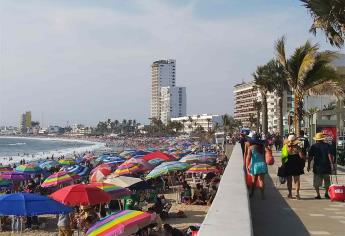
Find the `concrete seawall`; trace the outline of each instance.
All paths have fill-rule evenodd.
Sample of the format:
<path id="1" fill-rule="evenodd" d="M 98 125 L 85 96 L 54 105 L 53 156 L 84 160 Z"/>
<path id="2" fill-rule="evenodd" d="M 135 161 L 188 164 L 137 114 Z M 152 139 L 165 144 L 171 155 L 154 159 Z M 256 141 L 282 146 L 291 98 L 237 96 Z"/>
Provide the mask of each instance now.
<path id="1" fill-rule="evenodd" d="M 229 162 L 225 170 L 220 183 L 217 194 L 199 231 L 198 236 L 209 236 L 213 235 L 218 236 L 227 236 L 231 235 L 242 236 L 252 236 L 253 234 L 249 203 L 247 190 L 243 168 L 243 161 L 241 148 L 239 144 L 236 144 L 233 149 L 231 156 L 229 158 Z"/>

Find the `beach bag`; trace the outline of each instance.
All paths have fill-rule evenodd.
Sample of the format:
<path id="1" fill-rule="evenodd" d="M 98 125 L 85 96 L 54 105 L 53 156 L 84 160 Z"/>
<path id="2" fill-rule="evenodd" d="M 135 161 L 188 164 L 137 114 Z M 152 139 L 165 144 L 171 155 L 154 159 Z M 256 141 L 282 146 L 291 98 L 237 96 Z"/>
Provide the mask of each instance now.
<path id="1" fill-rule="evenodd" d="M 288 152 L 287 145 L 283 145 L 281 152 L 281 155 L 282 163 L 286 163 L 288 158 Z"/>
<path id="2" fill-rule="evenodd" d="M 273 156 L 272 151 L 270 148 L 266 148 L 265 155 L 265 160 L 267 165 L 274 165 L 274 160 Z"/>
<path id="3" fill-rule="evenodd" d="M 283 178 L 287 177 L 285 169 L 285 167 L 283 164 L 282 166 L 278 168 L 278 171 L 277 176 L 279 177 L 283 177 Z"/>
<path id="4" fill-rule="evenodd" d="M 345 200 L 345 185 L 333 184 L 329 187 L 328 191 L 328 195 L 329 195 L 331 201 L 339 201 L 344 202 Z"/>

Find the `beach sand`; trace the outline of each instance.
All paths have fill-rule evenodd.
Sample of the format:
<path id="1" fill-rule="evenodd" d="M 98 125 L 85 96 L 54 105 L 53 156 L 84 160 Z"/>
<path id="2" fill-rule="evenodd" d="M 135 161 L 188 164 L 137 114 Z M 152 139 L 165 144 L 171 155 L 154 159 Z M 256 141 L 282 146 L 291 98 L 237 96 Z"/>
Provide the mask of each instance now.
<path id="1" fill-rule="evenodd" d="M 178 204 L 174 202 L 176 198 L 175 194 L 164 194 L 166 198 L 172 203 L 172 207 L 168 213 L 176 213 L 179 211 L 183 211 L 187 217 L 185 218 L 170 218 L 163 221 L 163 223 L 167 223 L 181 230 L 185 229 L 189 226 L 195 224 L 201 224 L 205 217 L 210 206 L 200 205 L 194 205 Z M 55 215 L 49 215 L 47 216 L 39 216 L 40 222 L 44 222 L 45 226 L 44 229 L 36 230 L 24 231 L 21 235 L 30 236 L 58 236 L 57 225 L 57 219 Z M 4 232 L 0 232 L 0 236 L 18 235 L 20 234 L 12 234 L 9 230 Z M 76 231 L 74 235 L 78 235 Z"/>

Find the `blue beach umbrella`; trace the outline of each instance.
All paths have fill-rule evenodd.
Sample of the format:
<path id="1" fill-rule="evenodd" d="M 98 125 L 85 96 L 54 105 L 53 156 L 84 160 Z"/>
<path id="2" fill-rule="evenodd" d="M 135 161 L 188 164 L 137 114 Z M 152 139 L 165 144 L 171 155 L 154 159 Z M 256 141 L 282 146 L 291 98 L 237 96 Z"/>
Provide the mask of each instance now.
<path id="1" fill-rule="evenodd" d="M 57 161 L 53 160 L 46 160 L 48 161 L 44 161 L 44 162 L 39 164 L 39 166 L 43 169 L 48 169 L 53 168 L 60 165 Z"/>
<path id="2" fill-rule="evenodd" d="M 28 193 L 15 193 L 13 194 L 8 194 L 0 195 L 0 215 L 4 215 L 27 216 L 32 216 L 48 214 L 64 214 L 71 213 L 72 209 L 54 200 L 44 196 L 36 194 Z"/>
<path id="3" fill-rule="evenodd" d="M 117 156 L 108 156 L 110 157 L 105 157 L 102 161 L 103 163 L 112 164 L 119 164 L 125 162 L 125 159 L 121 157 Z"/>

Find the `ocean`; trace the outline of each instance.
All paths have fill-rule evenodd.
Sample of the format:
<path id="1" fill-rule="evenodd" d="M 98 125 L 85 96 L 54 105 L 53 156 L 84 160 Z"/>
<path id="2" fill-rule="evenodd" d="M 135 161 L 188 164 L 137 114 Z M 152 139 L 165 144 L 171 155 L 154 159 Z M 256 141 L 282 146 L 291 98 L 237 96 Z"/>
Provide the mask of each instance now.
<path id="1" fill-rule="evenodd" d="M 76 140 L 63 139 L 47 138 L 38 138 L 4 137 L 0 137 L 0 162 L 3 164 L 11 162 L 18 162 L 22 159 L 25 159 L 27 161 L 40 159 L 53 156 L 58 157 L 64 155 L 70 155 L 74 153 L 81 153 L 104 147 L 103 143 L 92 142 L 88 141 Z M 12 160 L 9 159 L 10 156 Z"/>

